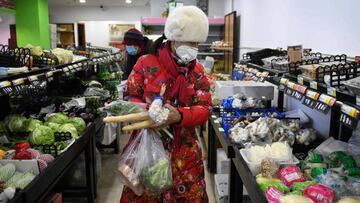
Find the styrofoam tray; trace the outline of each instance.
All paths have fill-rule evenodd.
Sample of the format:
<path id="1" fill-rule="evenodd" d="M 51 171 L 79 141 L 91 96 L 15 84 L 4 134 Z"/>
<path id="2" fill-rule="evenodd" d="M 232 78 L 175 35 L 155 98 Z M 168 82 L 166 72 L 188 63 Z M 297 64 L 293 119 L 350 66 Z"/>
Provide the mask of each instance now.
<path id="1" fill-rule="evenodd" d="M 261 163 L 257 163 L 251 162 L 248 160 L 247 153 L 247 149 L 240 149 L 240 153 L 245 161 L 248 165 L 250 170 L 254 176 L 258 175 L 260 171 L 260 169 Z M 299 161 L 294 155 L 291 161 L 277 161 L 281 166 L 294 165 L 298 164 L 299 162 Z"/>

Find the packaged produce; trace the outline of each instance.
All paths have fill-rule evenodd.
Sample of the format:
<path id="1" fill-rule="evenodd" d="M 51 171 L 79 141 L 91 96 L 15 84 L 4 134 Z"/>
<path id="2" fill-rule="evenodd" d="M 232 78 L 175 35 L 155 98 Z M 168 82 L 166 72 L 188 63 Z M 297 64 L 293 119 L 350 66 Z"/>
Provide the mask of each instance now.
<path id="1" fill-rule="evenodd" d="M 130 102 L 121 100 L 116 100 L 118 101 L 114 101 L 104 107 L 103 110 L 111 115 L 117 116 L 143 112 L 144 111 L 145 104 L 135 103 Z M 120 122 L 125 122 L 123 121 L 117 121 Z"/>
<path id="2" fill-rule="evenodd" d="M 88 87 L 83 94 L 85 96 L 98 96 L 102 99 L 106 99 L 110 98 L 111 94 L 110 96 L 110 91 L 100 88 L 96 87 Z"/>
<path id="3" fill-rule="evenodd" d="M 13 158 L 13 159 L 20 160 L 28 160 L 32 159 L 32 155 L 29 151 L 25 150 L 21 151 L 17 151 L 14 157 Z"/>
<path id="4" fill-rule="evenodd" d="M 284 161 L 284 162 L 292 160 L 293 155 L 292 154 L 292 149 L 287 143 L 281 142 L 275 142 L 271 144 L 270 153 L 271 151 L 271 157 L 276 160 L 279 161 Z"/>
<path id="5" fill-rule="evenodd" d="M 335 191 L 328 187 L 322 184 L 314 184 L 316 185 L 311 185 L 304 189 L 304 196 L 309 198 L 311 199 L 316 203 L 332 203 L 335 195 Z"/>
<path id="6" fill-rule="evenodd" d="M 287 166 L 280 170 L 279 172 L 279 176 L 282 181 L 288 186 L 292 186 L 293 183 L 298 182 L 303 182 L 307 180 L 303 177 L 303 176 L 299 167 L 294 165 L 290 165 L 292 166 Z"/>
<path id="7" fill-rule="evenodd" d="M 9 163 L 1 167 L 0 168 L 0 181 L 6 182 L 8 180 L 13 176 L 16 170 L 15 167 L 15 165 L 11 163 Z"/>
<path id="8" fill-rule="evenodd" d="M 280 203 L 280 198 L 285 195 L 282 192 L 276 188 L 272 186 L 268 187 L 268 188 L 265 193 L 266 198 L 269 203 Z"/>
<path id="9" fill-rule="evenodd" d="M 155 125 L 161 125 L 167 121 L 170 112 L 168 108 L 163 107 L 163 101 L 161 97 L 156 97 L 153 101 L 149 108 L 149 115 L 152 120 L 157 124 Z"/>
<path id="10" fill-rule="evenodd" d="M 261 190 L 266 191 L 270 186 L 274 187 L 284 193 L 288 193 L 290 192 L 290 188 L 286 186 L 286 185 L 281 182 L 273 182 L 269 181 L 271 182 L 265 182 L 258 184 Z"/>
<path id="11" fill-rule="evenodd" d="M 262 160 L 260 168 L 260 171 L 263 176 L 271 178 L 272 177 L 276 177 L 278 173 L 279 169 L 279 165 L 275 160 L 267 158 L 267 159 Z"/>
<path id="12" fill-rule="evenodd" d="M 152 193 L 159 193 L 172 186 L 172 181 L 171 166 L 169 157 L 163 146 L 162 142 L 154 130 L 147 129 L 143 131 L 142 138 L 140 142 L 140 146 L 139 152 L 142 156 L 139 158 L 140 166 L 141 170 L 139 178 L 141 183 L 146 189 Z"/>
<path id="13" fill-rule="evenodd" d="M 42 125 L 41 126 L 37 126 L 34 131 L 31 132 L 29 137 L 31 143 L 36 145 L 45 144 L 53 144 L 55 140 L 54 139 L 54 131 L 49 127 Z"/>
<path id="14" fill-rule="evenodd" d="M 286 195 L 280 198 L 280 203 L 315 203 L 312 200 L 306 197 L 300 195 L 288 194 L 290 195 Z"/>
<path id="15" fill-rule="evenodd" d="M 293 190 L 296 191 L 300 191 L 301 193 L 302 195 L 302 193 L 306 187 L 310 186 L 308 185 L 313 185 L 317 183 L 316 181 L 312 180 L 308 181 L 302 182 L 297 182 L 293 183 Z"/>
<path id="16" fill-rule="evenodd" d="M 327 169 L 326 168 L 322 168 L 314 167 L 316 168 L 312 168 L 310 173 L 312 178 L 316 178 L 326 173 Z"/>
<path id="17" fill-rule="evenodd" d="M 240 123 L 238 123 L 232 128 L 228 131 L 230 132 L 229 137 L 230 138 L 232 142 L 237 143 L 246 143 L 249 139 L 249 133 L 248 129 L 243 128 Z"/>
<path id="18" fill-rule="evenodd" d="M 322 155 L 315 152 L 309 152 L 307 157 L 306 160 L 307 162 L 312 163 L 323 163 L 324 161 L 324 159 Z"/>
<path id="19" fill-rule="evenodd" d="M 355 197 L 356 196 L 352 197 L 343 197 L 338 201 L 336 202 L 339 203 L 360 203 L 360 197 Z"/>
<path id="20" fill-rule="evenodd" d="M 25 141 L 22 141 L 18 143 L 13 147 L 18 153 L 18 151 L 22 151 L 26 150 L 30 148 L 30 144 L 29 143 Z"/>
<path id="21" fill-rule="evenodd" d="M 11 132 L 25 132 L 26 128 L 27 120 L 24 116 L 20 115 L 12 114 L 5 118 L 5 123 L 8 128 Z"/>
<path id="22" fill-rule="evenodd" d="M 307 145 L 309 145 L 312 141 L 316 140 L 317 135 L 316 134 L 316 130 L 315 130 L 311 128 L 307 128 L 305 129 L 300 129 L 297 135 L 296 136 L 296 142 L 300 144 Z"/>
<path id="23" fill-rule="evenodd" d="M 145 190 L 154 193 L 158 193 L 168 188 L 172 185 L 172 179 L 170 161 L 168 155 L 164 149 L 161 141 L 155 131 L 147 129 L 143 129 L 140 133 L 131 143 L 124 152 L 120 158 L 118 169 L 119 176 L 123 183 L 134 191 L 137 195 L 141 195 Z"/>
<path id="24" fill-rule="evenodd" d="M 325 172 L 325 173 L 321 175 L 316 178 L 317 182 L 318 182 L 331 188 L 335 191 L 337 196 L 342 196 L 347 190 L 345 181 L 337 174 L 332 172 Z"/>
<path id="25" fill-rule="evenodd" d="M 78 139 L 79 137 L 79 136 L 78 132 L 76 128 L 73 124 L 68 123 L 64 123 L 66 124 L 62 124 L 58 129 L 57 132 L 68 132 L 70 133 L 72 138 L 74 139 Z"/>
<path id="26" fill-rule="evenodd" d="M 45 118 L 46 122 L 56 123 L 59 124 L 63 124 L 67 122 L 68 122 L 69 118 L 65 113 L 51 113 L 53 114 L 48 114 Z"/>

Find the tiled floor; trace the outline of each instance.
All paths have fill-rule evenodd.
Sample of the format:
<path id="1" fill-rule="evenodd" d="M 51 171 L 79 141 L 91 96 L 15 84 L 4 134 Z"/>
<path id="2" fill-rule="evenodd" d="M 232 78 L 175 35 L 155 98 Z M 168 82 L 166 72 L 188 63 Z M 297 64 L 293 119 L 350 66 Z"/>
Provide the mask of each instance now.
<path id="1" fill-rule="evenodd" d="M 98 183 L 98 192 L 97 203 L 114 203 L 119 202 L 123 188 L 123 185 L 117 177 L 115 170 L 117 165 L 118 155 L 102 153 L 102 168 L 101 177 Z M 215 203 L 214 189 L 213 184 L 212 176 L 205 169 L 205 179 L 207 188 L 207 192 L 209 199 L 209 203 Z M 119 138 L 120 143 L 120 147 L 122 150 L 123 145 L 127 143 L 128 136 L 124 135 Z M 202 143 L 201 141 L 201 145 L 203 145 Z"/>

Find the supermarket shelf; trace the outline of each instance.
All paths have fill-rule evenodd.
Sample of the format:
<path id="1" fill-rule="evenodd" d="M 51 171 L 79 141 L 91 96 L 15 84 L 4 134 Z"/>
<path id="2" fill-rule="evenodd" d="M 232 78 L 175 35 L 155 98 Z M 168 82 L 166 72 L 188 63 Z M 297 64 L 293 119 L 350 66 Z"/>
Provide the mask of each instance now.
<path id="1" fill-rule="evenodd" d="M 47 168 L 34 178 L 34 179 L 25 189 L 18 192 L 16 196 L 11 202 L 12 203 L 22 202 L 31 203 L 36 203 L 41 201 L 51 190 L 71 166 L 81 152 L 85 151 L 86 178 L 88 177 L 86 190 L 87 202 L 94 202 L 96 192 L 95 173 L 94 143 L 94 132 L 95 126 L 92 122 L 88 127 L 85 133 L 71 146 L 64 152 L 57 157 L 53 162 L 49 164 Z"/>
<path id="2" fill-rule="evenodd" d="M 42 68 L 38 70 L 33 70 L 28 72 L 12 74 L 4 75 L 0 75 L 0 82 L 3 81 L 9 80 L 7 81 L 13 80 L 18 78 L 22 78 L 27 77 L 33 75 L 41 74 L 47 72 L 51 70 L 51 68 Z"/>

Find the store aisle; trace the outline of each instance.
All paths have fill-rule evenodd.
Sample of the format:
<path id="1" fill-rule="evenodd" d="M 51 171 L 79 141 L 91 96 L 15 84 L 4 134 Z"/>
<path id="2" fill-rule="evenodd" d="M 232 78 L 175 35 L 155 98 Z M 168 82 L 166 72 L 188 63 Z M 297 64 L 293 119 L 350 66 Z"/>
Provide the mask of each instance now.
<path id="1" fill-rule="evenodd" d="M 98 192 L 97 203 L 118 203 L 123 189 L 123 185 L 117 177 L 115 169 L 116 170 L 118 155 L 106 153 L 107 152 L 102 152 L 102 168 L 101 177 L 98 183 Z M 205 177 L 207 192 L 209 199 L 209 203 L 216 203 L 215 198 L 213 182 L 212 177 L 205 169 Z M 122 149 L 125 144 L 127 143 L 128 139 L 128 135 L 122 135 L 119 140 L 119 145 Z M 204 149 L 203 144 L 204 143 L 200 142 L 202 148 Z M 205 153 L 203 149 L 204 155 Z"/>

